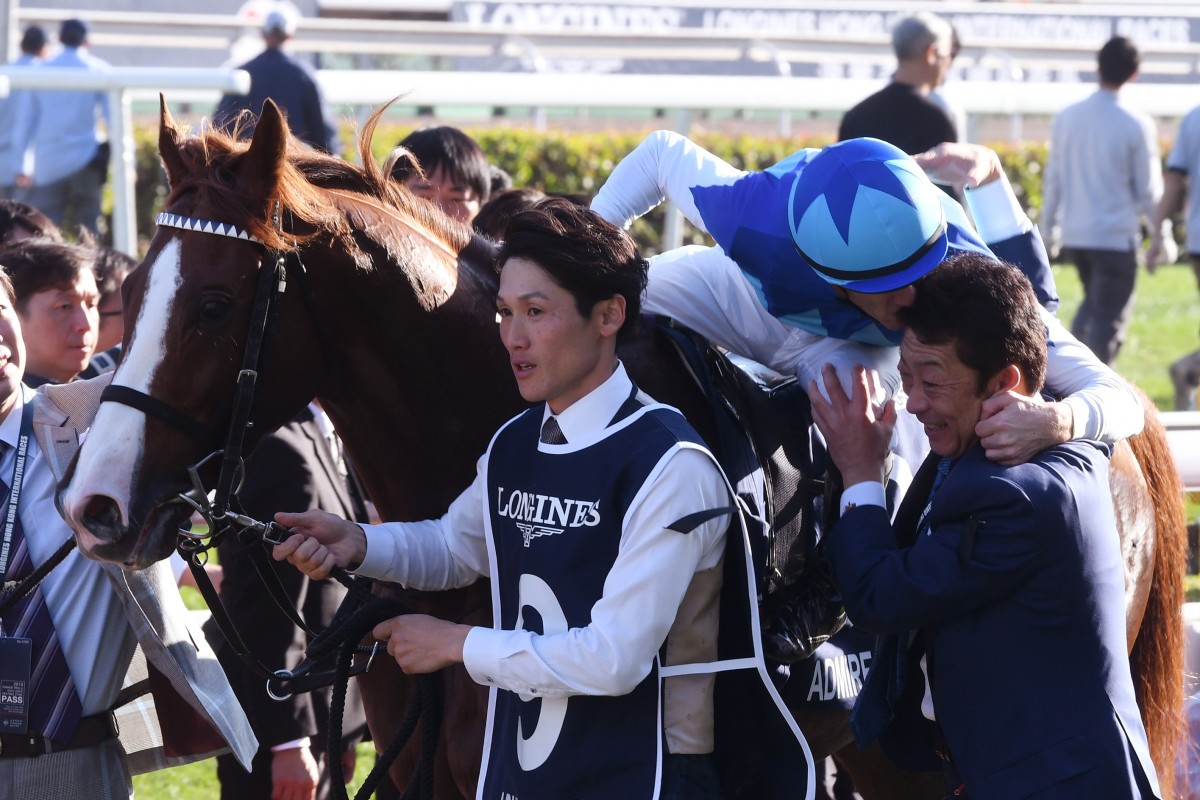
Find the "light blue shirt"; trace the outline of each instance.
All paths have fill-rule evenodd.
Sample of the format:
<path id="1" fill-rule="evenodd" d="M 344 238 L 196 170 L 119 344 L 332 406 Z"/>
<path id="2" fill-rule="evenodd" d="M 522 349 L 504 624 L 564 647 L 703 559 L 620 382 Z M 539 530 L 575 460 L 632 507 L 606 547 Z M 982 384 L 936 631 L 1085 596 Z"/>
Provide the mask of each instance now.
<path id="1" fill-rule="evenodd" d="M 109 580 L 96 561 L 85 558 L 77 548 L 42 580 L 41 586 L 52 620 L 82 703 L 82 714 L 91 715 L 111 708 L 119 692 L 137 641 Z M 48 461 L 42 457 L 35 437 L 31 437 L 27 451 L 26 466 L 18 511 L 33 563 L 39 565 L 47 560 L 73 535 L 54 505 L 56 482 Z M 18 403 L 0 425 L 0 441 L 8 445 L 0 462 L 0 473 L 6 485 L 12 479 L 22 413 L 33 413 L 29 406 L 18 398 Z M 0 490 L 0 501 L 7 497 L 7 492 Z"/>
<path id="2" fill-rule="evenodd" d="M 68 178 L 83 169 L 94 157 L 100 140 L 97 125 L 102 120 L 108 129 L 111 118 L 107 92 L 56 90 L 41 89 L 24 92 L 18 99 L 18 113 L 13 140 L 20 153 L 32 147 L 32 172 L 26 173 L 31 175 L 35 185 L 43 186 Z M 42 63 L 41 69 L 81 69 L 100 73 L 109 69 L 107 62 L 92 56 L 82 48 L 64 48 L 61 53 Z"/>
<path id="3" fill-rule="evenodd" d="M 15 135 L 18 118 L 18 106 L 21 96 L 28 94 L 30 90 L 13 90 L 6 98 L 0 99 L 0 186 L 11 187 L 15 185 L 16 175 L 26 171 L 25 162 L 26 150 L 16 148 Z M 23 53 L 11 63 L 16 67 L 32 67 L 40 64 L 41 60 L 31 54 Z"/>

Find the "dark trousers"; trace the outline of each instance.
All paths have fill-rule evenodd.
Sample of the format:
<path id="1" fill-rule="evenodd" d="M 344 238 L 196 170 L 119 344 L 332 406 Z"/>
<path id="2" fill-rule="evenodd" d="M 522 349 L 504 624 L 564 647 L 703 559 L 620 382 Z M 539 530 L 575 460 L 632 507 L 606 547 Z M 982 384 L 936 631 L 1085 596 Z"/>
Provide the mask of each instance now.
<path id="1" fill-rule="evenodd" d="M 1090 349 L 1103 363 L 1112 364 L 1124 340 L 1133 309 L 1134 291 L 1138 267 L 1136 252 L 1071 248 L 1067 255 L 1076 262 L 1084 293 L 1083 301 L 1071 325 L 1071 333 Z"/>
<path id="2" fill-rule="evenodd" d="M 98 235 L 101 212 L 101 199 L 106 176 L 90 166 L 86 166 L 79 171 L 63 179 L 49 184 L 37 185 L 25 190 L 18 190 L 16 198 L 33 206 L 41 211 L 57 225 L 72 228 L 81 225 Z"/>
<path id="3" fill-rule="evenodd" d="M 672 754 L 664 758 L 662 790 L 660 794 L 660 800 L 721 800 L 722 796 L 714 758 L 711 754 L 700 755 Z"/>

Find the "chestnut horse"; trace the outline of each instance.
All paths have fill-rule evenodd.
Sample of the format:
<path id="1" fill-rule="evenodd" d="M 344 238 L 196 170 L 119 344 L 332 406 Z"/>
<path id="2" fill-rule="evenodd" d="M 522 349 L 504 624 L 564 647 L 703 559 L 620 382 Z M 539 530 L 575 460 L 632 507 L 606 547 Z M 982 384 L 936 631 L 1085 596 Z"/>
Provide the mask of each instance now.
<path id="1" fill-rule="evenodd" d="M 274 267 L 267 254 L 280 254 L 308 276 L 304 285 L 280 294 L 274 336 L 265 341 L 247 443 L 286 422 L 315 395 L 327 409 L 383 518 L 395 521 L 438 517 L 467 483 L 494 430 L 523 408 L 495 327 L 493 246 L 391 181 L 371 157 L 370 140 L 381 112 L 376 112 L 358 139 L 362 168 L 308 149 L 289 136 L 282 113 L 268 100 L 249 145 L 215 130 L 185 137 L 162 105 L 159 149 L 170 185 L 166 213 L 142 263 L 125 281 L 126 352 L 112 383 L 159 402 L 159 414 L 115 402 L 103 403 L 62 493 L 63 507 L 83 549 L 93 556 L 140 568 L 168 555 L 192 509 L 177 498 L 192 487 L 185 468 L 221 445 L 210 432 L 226 430 L 232 415 L 230 395 L 242 363 L 260 270 Z M 1182 689 L 1180 609 L 1184 534 L 1176 479 L 1160 426 L 1142 434 L 1141 471 L 1127 450 L 1111 471 L 1130 561 L 1139 636 L 1134 651 L 1140 695 L 1160 768 L 1170 763 Z M 487 695 L 460 667 L 445 674 L 445 711 L 435 776 L 438 798 L 474 797 Z M 798 706 L 792 709 L 816 759 L 841 750 L 864 797 L 937 797 L 939 780 L 897 774 L 871 750 L 861 754 L 852 743 L 846 712 L 812 712 Z M 621 354 L 636 382 L 650 394 L 701 420 L 708 407 L 675 355 L 658 338 L 643 336 Z M 413 685 L 388 658 L 360 678 L 374 741 L 389 742 L 410 700 Z M 404 594 L 413 609 L 476 625 L 491 625 L 488 589 L 483 582 L 450 592 Z M 403 786 L 413 767 L 413 753 L 405 750 L 392 775 Z"/>

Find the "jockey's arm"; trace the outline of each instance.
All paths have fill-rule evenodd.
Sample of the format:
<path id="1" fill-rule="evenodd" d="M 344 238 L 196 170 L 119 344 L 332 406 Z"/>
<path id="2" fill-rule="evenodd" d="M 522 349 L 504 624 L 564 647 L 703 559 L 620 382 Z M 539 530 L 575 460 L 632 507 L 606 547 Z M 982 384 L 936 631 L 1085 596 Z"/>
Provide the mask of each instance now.
<path id="1" fill-rule="evenodd" d="M 646 313 L 661 315 L 677 320 L 719 346 L 764 365 L 784 375 L 795 375 L 805 387 L 811 379 L 823 386 L 822 366 L 833 364 L 848 393 L 852 366 L 862 365 L 877 373 L 883 394 L 879 401 L 891 398 L 901 386 L 897 370 L 898 352 L 895 347 L 877 346 L 819 335 L 785 323 L 765 309 L 736 263 L 718 247 L 686 246 L 652 257 L 643 308 Z"/>
<path id="2" fill-rule="evenodd" d="M 1049 446 L 1078 437 L 1113 443 L 1141 431 L 1144 422 L 1142 402 L 1133 388 L 1073 337 L 1049 310 L 1040 309 L 1048 332 L 1047 390 L 1060 401 L 1046 403 L 1033 398 L 1003 396 L 984 403 L 985 418 L 976 429 L 990 458 L 1005 463 L 1020 463 Z M 993 150 L 979 145 L 947 144 L 915 157 L 933 179 L 966 186 L 967 204 L 982 239 L 991 246 L 1031 232 L 1034 226 L 1018 202 Z M 1021 265 L 1026 273 L 1043 271 L 1044 264 Z M 1040 251 L 1029 255 L 1043 256 Z"/>
<path id="3" fill-rule="evenodd" d="M 989 458 L 1004 464 L 1022 463 L 1047 447 L 1072 439 L 1093 439 L 1111 444 L 1140 432 L 1144 424 L 1144 411 L 1140 397 L 1124 379 L 1097 359 L 1089 349 L 1072 336 L 1055 317 L 1043 309 L 1042 316 L 1047 326 L 1049 344 L 1045 388 L 1057 401 L 1049 401 L 1012 394 L 999 395 L 983 402 L 983 419 L 975 428 Z"/>
<path id="4" fill-rule="evenodd" d="M 665 199 L 671 201 L 695 227 L 708 232 L 696 207 L 691 191 L 692 187 L 729 185 L 747 174 L 737 169 L 680 134 L 668 131 L 657 131 L 647 136 L 634 150 L 619 162 L 592 202 L 591 209 L 610 222 L 624 228 L 657 206 Z"/>
<path id="5" fill-rule="evenodd" d="M 1043 310 L 1043 320 L 1047 325 L 1049 347 L 1046 382 L 1046 389 L 1072 411 L 1069 439 L 1086 438 L 1112 444 L 1141 432 L 1144 425 L 1144 409 L 1140 396 L 1128 382 L 1100 360 L 1084 345 L 1075 338 L 1056 317 Z"/>

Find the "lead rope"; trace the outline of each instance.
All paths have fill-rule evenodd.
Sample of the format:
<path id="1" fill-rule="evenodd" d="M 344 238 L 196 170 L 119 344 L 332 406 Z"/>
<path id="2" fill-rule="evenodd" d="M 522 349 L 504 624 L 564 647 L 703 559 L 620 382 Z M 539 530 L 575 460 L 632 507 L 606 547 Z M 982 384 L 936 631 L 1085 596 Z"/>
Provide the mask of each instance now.
<path id="1" fill-rule="evenodd" d="M 403 800 L 432 800 L 434 784 L 434 759 L 442 720 L 442 684 L 440 672 L 414 676 L 417 689 L 416 695 L 389 746 L 378 758 L 354 799 L 365 800 L 371 796 L 392 764 L 410 740 L 418 722 L 422 722 L 420 755 L 415 772 L 403 794 Z M 327 754 L 333 791 L 337 800 L 349 800 L 342 760 L 342 734 L 344 711 L 351 665 L 356 643 L 380 622 L 411 611 L 399 601 L 389 598 L 376 598 L 359 610 L 341 626 L 336 674 L 330 706 L 327 740 Z"/>

